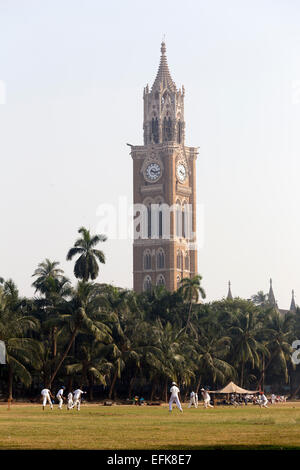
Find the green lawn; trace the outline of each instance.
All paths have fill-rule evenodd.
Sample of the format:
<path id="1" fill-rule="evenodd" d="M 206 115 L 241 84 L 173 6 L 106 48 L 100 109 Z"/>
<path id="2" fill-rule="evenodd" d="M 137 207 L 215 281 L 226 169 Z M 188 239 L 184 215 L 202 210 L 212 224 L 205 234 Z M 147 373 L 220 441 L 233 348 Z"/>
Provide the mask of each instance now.
<path id="1" fill-rule="evenodd" d="M 248 448 L 300 448 L 300 403 L 296 403 L 277 404 L 265 409 L 250 405 L 237 408 L 229 407 L 220 407 L 205 410 L 201 404 L 198 409 L 188 409 L 185 403 L 183 415 L 175 407 L 171 415 L 166 406 L 154 407 L 117 406 L 107 407 L 94 404 L 83 404 L 81 410 L 57 410 L 57 404 L 52 412 L 48 407 L 44 412 L 40 405 L 13 404 L 9 411 L 6 404 L 0 405 L 0 449 L 153 449 L 175 449 Z"/>

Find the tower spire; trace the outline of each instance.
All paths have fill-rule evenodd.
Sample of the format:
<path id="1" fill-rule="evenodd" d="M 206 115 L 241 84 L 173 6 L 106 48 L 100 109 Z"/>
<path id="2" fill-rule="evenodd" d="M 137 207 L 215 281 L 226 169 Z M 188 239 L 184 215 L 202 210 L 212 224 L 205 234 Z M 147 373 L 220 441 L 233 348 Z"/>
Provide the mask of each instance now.
<path id="1" fill-rule="evenodd" d="M 294 295 L 294 290 L 292 290 L 292 298 L 290 308 L 289 310 L 294 313 L 296 312 L 296 307 Z"/>
<path id="2" fill-rule="evenodd" d="M 159 67 L 155 80 L 152 87 L 152 90 L 156 89 L 157 90 L 168 88 L 171 92 L 176 92 L 176 86 L 173 80 L 172 80 L 167 61 L 166 50 L 166 45 L 164 41 L 164 39 L 161 44 L 161 55 Z"/>
<path id="3" fill-rule="evenodd" d="M 272 285 L 272 279 L 270 279 L 270 287 L 268 297 L 268 301 L 271 306 L 272 304 L 272 306 L 277 308 L 277 304 L 275 298 Z"/>
<path id="4" fill-rule="evenodd" d="M 228 289 L 227 300 L 233 300 L 233 298 L 231 290 L 231 283 L 229 280 L 228 285 Z"/>

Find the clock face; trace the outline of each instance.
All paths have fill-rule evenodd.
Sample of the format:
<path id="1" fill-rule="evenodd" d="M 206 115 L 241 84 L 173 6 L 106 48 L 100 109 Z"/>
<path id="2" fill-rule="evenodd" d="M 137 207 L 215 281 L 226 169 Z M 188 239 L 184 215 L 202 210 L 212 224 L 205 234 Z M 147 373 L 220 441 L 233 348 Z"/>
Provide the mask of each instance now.
<path id="1" fill-rule="evenodd" d="M 157 163 L 151 163 L 147 166 L 146 170 L 145 175 L 146 173 L 146 178 L 150 181 L 156 181 L 161 175 L 161 168 L 159 164 Z"/>
<path id="2" fill-rule="evenodd" d="M 182 182 L 186 179 L 187 173 L 187 171 L 185 165 L 183 163 L 179 163 L 177 166 L 177 178 L 178 178 L 180 182 Z"/>

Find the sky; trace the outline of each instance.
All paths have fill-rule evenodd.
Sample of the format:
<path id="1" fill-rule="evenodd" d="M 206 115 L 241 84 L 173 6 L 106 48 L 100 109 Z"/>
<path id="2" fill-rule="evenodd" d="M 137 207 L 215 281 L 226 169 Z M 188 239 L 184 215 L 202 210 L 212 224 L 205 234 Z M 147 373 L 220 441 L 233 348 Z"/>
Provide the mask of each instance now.
<path id="1" fill-rule="evenodd" d="M 0 0 L 0 276 L 16 281 L 22 295 L 33 295 L 32 275 L 38 264 L 46 258 L 59 261 L 66 274 L 73 280 L 73 261 L 66 261 L 67 252 L 77 238 L 79 227 L 84 226 L 97 234 L 101 226 L 101 208 L 106 204 L 119 209 L 132 203 L 132 162 L 127 144 L 143 145 L 143 87 L 154 82 L 159 63 L 161 40 L 165 37 L 170 72 L 178 88 L 183 84 L 185 88 L 186 145 L 199 147 L 197 166 L 197 202 L 201 215 L 198 225 L 199 241 L 198 266 L 208 301 L 220 299 L 227 295 L 227 282 L 231 281 L 233 295 L 248 298 L 260 290 L 268 293 L 270 277 L 279 308 L 288 308 L 291 300 L 291 289 L 295 290 L 296 303 L 300 303 L 300 254 L 299 245 L 300 223 L 300 3 L 296 1 L 188 0 L 184 1 L 88 0 Z M 98 281 L 132 288 L 132 240 L 123 234 L 121 238 L 110 238 L 100 246 L 106 256 L 106 264 L 101 266 Z"/>

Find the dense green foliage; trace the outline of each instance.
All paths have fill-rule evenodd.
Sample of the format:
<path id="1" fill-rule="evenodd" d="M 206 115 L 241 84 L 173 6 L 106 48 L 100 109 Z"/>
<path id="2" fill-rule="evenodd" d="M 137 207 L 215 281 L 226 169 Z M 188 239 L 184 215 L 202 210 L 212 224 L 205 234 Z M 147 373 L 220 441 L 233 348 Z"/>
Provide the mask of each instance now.
<path id="1" fill-rule="evenodd" d="M 21 298 L 13 281 L 0 278 L 0 339 L 5 342 L 7 350 L 7 364 L 0 366 L 0 391 L 3 396 L 38 396 L 41 388 L 47 386 L 55 389 L 63 383 L 70 389 L 76 386 L 86 387 L 90 398 L 119 397 L 127 398 L 135 394 L 142 394 L 148 399 L 166 399 L 171 381 L 175 380 L 186 395 L 192 388 L 199 390 L 199 386 L 219 387 L 232 380 L 244 387 L 255 389 L 269 384 L 275 392 L 286 385 L 295 390 L 298 384 L 295 367 L 291 360 L 292 342 L 300 337 L 300 311 L 282 316 L 268 304 L 266 297 L 261 292 L 253 296 L 251 301 L 238 298 L 207 303 L 201 302 L 205 295 L 201 276 L 183 280 L 179 289 L 172 293 L 159 286 L 150 293 L 137 294 L 132 291 L 94 281 L 99 273 L 98 263 L 105 263 L 105 255 L 94 247 L 97 243 L 106 239 L 103 235 L 91 236 L 88 230 L 80 228 L 82 237 L 68 253 L 67 260 L 79 253 L 74 272 L 79 281 L 73 286 L 65 276 L 58 262 L 47 259 L 41 262 L 33 274 L 35 293 L 35 298 Z"/>

